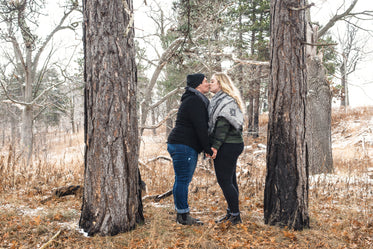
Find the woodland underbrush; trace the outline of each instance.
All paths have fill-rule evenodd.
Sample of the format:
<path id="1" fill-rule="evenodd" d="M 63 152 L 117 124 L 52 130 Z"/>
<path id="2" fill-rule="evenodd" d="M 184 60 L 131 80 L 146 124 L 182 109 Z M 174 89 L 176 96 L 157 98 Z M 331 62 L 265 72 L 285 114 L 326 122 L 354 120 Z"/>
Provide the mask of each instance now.
<path id="1" fill-rule="evenodd" d="M 266 171 L 266 123 L 268 119 L 264 114 L 260 118 L 260 137 L 255 139 L 246 136 L 244 152 L 239 159 L 237 171 L 240 190 L 240 201 L 243 223 L 236 226 L 219 225 L 214 223 L 214 219 L 225 214 L 226 204 L 215 177 L 211 161 L 200 158 L 190 189 L 189 203 L 194 216 L 198 216 L 206 224 L 202 226 L 184 226 L 176 224 L 172 196 L 155 201 L 155 196 L 165 193 L 172 188 L 174 174 L 166 147 L 166 138 L 163 128 L 158 129 L 156 135 L 147 130 L 141 140 L 140 161 L 139 167 L 146 187 L 143 197 L 145 224 L 139 225 L 132 231 L 110 237 L 87 237 L 78 227 L 81 203 L 81 196 L 71 195 L 59 198 L 50 198 L 52 191 L 59 187 L 71 185 L 81 185 L 83 181 L 84 163 L 83 134 L 47 134 L 40 143 L 32 166 L 26 167 L 20 162 L 21 154 L 14 145 L 4 145 L 0 152 L 0 248 L 210 248 L 373 248 L 373 182 L 367 170 L 373 166 L 373 107 L 343 110 L 333 110 L 332 129 L 334 173 L 310 176 L 309 181 L 309 206 L 310 228 L 302 231 L 296 231 L 263 224 L 263 200 Z"/>

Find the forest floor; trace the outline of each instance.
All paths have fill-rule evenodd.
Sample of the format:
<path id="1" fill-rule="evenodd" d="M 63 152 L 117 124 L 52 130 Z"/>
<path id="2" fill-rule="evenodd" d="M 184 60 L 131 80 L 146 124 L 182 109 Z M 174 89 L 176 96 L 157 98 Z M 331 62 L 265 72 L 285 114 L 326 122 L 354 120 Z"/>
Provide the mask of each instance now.
<path id="1" fill-rule="evenodd" d="M 58 187 L 83 184 L 83 134 L 74 135 L 64 134 L 46 134 L 43 141 L 47 141 L 40 149 L 39 157 L 31 168 L 24 168 L 18 164 L 19 156 L 12 146 L 5 146 L 0 153 L 0 248 L 210 248 L 373 248 L 373 181 L 368 174 L 368 168 L 373 166 L 373 107 L 346 110 L 333 110 L 332 129 L 334 173 L 310 176 L 309 205 L 310 228 L 302 231 L 297 231 L 265 225 L 263 221 L 263 200 L 265 177 L 266 116 L 262 115 L 260 121 L 260 137 L 256 139 L 248 138 L 238 164 L 238 179 L 240 190 L 240 201 L 243 223 L 236 226 L 228 226 L 214 223 L 214 219 L 225 214 L 226 205 L 209 161 L 200 159 L 190 190 L 189 202 L 193 215 L 198 217 L 206 224 L 202 226 L 184 226 L 176 224 L 172 196 L 157 202 L 147 197 L 167 192 L 173 185 L 173 171 L 171 162 L 159 156 L 170 157 L 166 151 L 165 136 L 161 129 L 155 136 L 148 130 L 142 140 L 140 154 L 142 179 L 147 183 L 147 190 L 143 197 L 145 224 L 137 226 L 134 230 L 111 237 L 87 237 L 78 227 L 82 197 L 72 195 L 59 198 L 50 198 L 52 191 Z M 51 145 L 52 138 L 56 138 Z"/>

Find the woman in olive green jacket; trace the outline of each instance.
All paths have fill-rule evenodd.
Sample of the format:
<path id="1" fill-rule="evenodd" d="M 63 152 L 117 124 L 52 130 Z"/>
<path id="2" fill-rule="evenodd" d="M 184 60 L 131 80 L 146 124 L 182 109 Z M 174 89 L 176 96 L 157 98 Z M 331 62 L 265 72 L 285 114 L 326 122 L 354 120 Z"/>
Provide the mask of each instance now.
<path id="1" fill-rule="evenodd" d="M 209 134 L 211 146 L 214 153 L 212 157 L 214 160 L 214 167 L 218 183 L 222 190 L 228 206 L 226 216 L 216 221 L 219 222 L 230 222 L 235 225 L 242 222 L 241 220 L 239 206 L 239 193 L 236 176 L 236 166 L 238 157 L 242 153 L 244 146 L 242 135 L 243 117 L 244 107 L 239 92 L 232 82 L 228 75 L 224 73 L 216 73 L 211 77 L 210 87 L 210 91 L 215 94 L 211 100 L 209 108 Z"/>

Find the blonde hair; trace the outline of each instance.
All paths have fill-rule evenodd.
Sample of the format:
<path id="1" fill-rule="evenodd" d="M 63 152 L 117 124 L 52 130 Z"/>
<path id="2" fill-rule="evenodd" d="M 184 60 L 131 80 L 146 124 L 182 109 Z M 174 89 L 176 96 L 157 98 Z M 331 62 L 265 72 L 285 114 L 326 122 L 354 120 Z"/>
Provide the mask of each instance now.
<path id="1" fill-rule="evenodd" d="M 243 114 L 244 112 L 245 114 L 245 107 L 242 100 L 241 95 L 239 91 L 234 85 L 232 81 L 229 76 L 225 73 L 221 72 L 215 72 L 212 77 L 216 77 L 215 78 L 220 86 L 221 86 L 222 91 L 229 95 L 230 96 L 235 100 L 239 107 Z"/>

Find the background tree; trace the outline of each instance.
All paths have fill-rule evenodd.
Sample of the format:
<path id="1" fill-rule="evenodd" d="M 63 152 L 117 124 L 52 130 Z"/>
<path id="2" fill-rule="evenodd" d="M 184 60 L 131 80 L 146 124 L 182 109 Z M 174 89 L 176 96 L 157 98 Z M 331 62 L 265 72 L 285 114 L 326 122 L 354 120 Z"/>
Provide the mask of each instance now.
<path id="1" fill-rule="evenodd" d="M 136 105 L 137 73 L 135 59 L 135 51 L 133 17 L 133 5 L 132 0 L 117 0 L 111 1 L 83 0 L 84 26 L 84 48 L 85 64 L 84 68 L 85 82 L 85 160 L 84 189 L 82 210 L 79 225 L 89 234 L 113 235 L 133 229 L 136 224 L 143 221 L 141 195 L 139 184 L 138 156 L 139 150 L 137 111 Z"/>
<path id="2" fill-rule="evenodd" d="M 309 171 L 310 174 L 330 173 L 333 171 L 333 163 L 331 137 L 331 113 L 332 109 L 331 105 L 332 101 L 331 88 L 330 82 L 339 63 L 336 59 L 336 51 L 334 46 L 337 45 L 332 39 L 330 35 L 330 30 L 335 26 L 338 21 L 345 21 L 349 22 L 353 19 L 360 18 L 367 18 L 371 15 L 371 11 L 353 12 L 358 0 L 352 0 L 349 4 L 345 3 L 338 7 L 337 11 L 327 23 L 319 29 L 319 25 L 312 22 L 310 11 L 307 11 L 307 27 L 308 31 L 307 42 L 307 63 L 308 79 L 307 88 L 308 96 L 306 113 L 307 125 L 306 134 Z"/>
<path id="3" fill-rule="evenodd" d="M 63 82 L 60 86 L 62 92 L 60 96 L 62 104 L 54 105 L 56 109 L 60 111 L 64 116 L 68 118 L 68 122 L 70 123 L 72 133 L 78 133 L 81 126 L 82 117 L 84 112 L 84 93 L 84 81 L 83 77 L 84 63 L 84 59 L 82 51 L 80 51 L 73 54 L 78 57 L 76 57 L 74 65 L 71 63 L 69 63 L 63 67 L 59 66 L 58 68 L 63 79 Z M 71 57 L 70 61 L 74 59 Z"/>
<path id="4" fill-rule="evenodd" d="M 307 85 L 306 62 L 304 44 L 306 40 L 306 22 L 305 11 L 307 7 L 305 1 L 285 0 L 271 0 L 271 69 L 269 93 L 269 114 L 267 144 L 267 172 L 264 196 L 264 218 L 266 224 L 284 226 L 298 230 L 309 227 L 308 200 L 308 168 L 306 155 L 305 124 L 306 95 Z"/>
<path id="5" fill-rule="evenodd" d="M 173 91 L 177 87 L 184 84 L 172 75 L 181 76 L 180 71 L 184 74 L 201 71 L 208 74 L 217 70 L 224 70 L 228 72 L 240 87 L 244 98 L 248 105 L 248 119 L 250 126 L 249 134 L 258 135 L 258 123 L 260 108 L 265 107 L 268 76 L 268 35 L 269 29 L 268 0 L 236 1 L 213 1 L 203 2 L 195 0 L 191 1 L 175 1 L 173 6 L 174 16 L 176 21 L 171 18 L 166 18 L 162 7 L 156 8 L 152 7 L 150 12 L 156 27 L 162 49 L 158 50 L 158 59 L 148 63 L 153 64 L 153 72 L 145 88 L 141 104 L 141 127 L 151 128 L 156 126 L 149 126 L 149 119 L 154 109 L 167 111 L 155 112 L 162 114 L 153 120 L 167 116 L 177 107 L 177 101 L 173 101 L 169 98 L 162 98 Z M 356 0 L 344 9 L 351 9 L 342 13 L 337 13 L 327 25 L 329 29 L 339 20 L 343 20 L 350 14 Z M 147 43 L 155 48 L 154 39 Z M 327 33 L 327 29 L 322 28 L 323 37 Z M 164 103 L 157 102 L 162 99 L 167 103 L 166 108 Z M 174 99 L 178 99 L 177 95 L 172 95 Z M 173 126 L 169 122 L 168 126 Z"/>
<path id="6" fill-rule="evenodd" d="M 327 79 L 326 69 L 323 62 L 322 54 L 318 49 L 317 26 L 312 26 L 311 21 L 310 11 L 308 8 L 306 14 L 307 25 L 306 48 L 307 81 L 307 90 L 306 119 L 306 130 L 305 134 L 307 146 L 307 162 L 309 174 L 330 173 L 333 171 L 333 166 L 331 132 L 331 107 L 332 97 L 329 82 Z M 329 65 L 330 70 L 334 70 L 334 62 Z"/>
<path id="7" fill-rule="evenodd" d="M 181 72 L 183 67 L 183 57 L 182 52 L 183 48 L 183 44 L 175 51 L 175 52 L 163 69 L 163 73 L 161 79 L 158 80 L 156 88 L 157 96 L 153 97 L 153 101 L 157 101 L 151 105 L 152 113 L 152 125 L 158 125 L 161 121 L 159 123 L 159 117 L 163 118 L 167 117 L 165 124 L 166 128 L 165 137 L 167 138 L 173 126 L 173 114 L 176 114 L 175 108 L 182 92 L 185 81 L 185 76 L 179 73 Z M 156 27 L 156 31 L 154 35 L 160 40 L 161 50 L 165 50 L 177 39 L 185 36 L 181 33 L 176 31 L 174 21 L 173 19 L 167 15 L 160 4 L 154 1 L 155 5 L 148 15 L 152 20 Z M 163 113 L 167 115 L 155 115 Z M 183 42 L 185 42 L 185 38 Z"/>
<path id="8" fill-rule="evenodd" d="M 242 60 L 249 59 L 259 61 L 269 61 L 268 47 L 269 37 L 269 0 L 251 0 L 249 1 L 238 1 L 238 3 L 230 7 L 229 14 L 229 23 L 231 23 L 229 30 L 231 37 L 237 37 L 233 42 L 234 50 L 238 58 Z M 248 134 L 254 137 L 259 137 L 260 92 L 262 79 L 268 77 L 268 74 L 264 74 L 263 66 L 254 64 L 246 65 L 239 63 L 234 73 L 235 78 L 244 98 L 247 103 Z"/>
<path id="9" fill-rule="evenodd" d="M 12 65 L 10 64 L 1 66 L 1 84 L 7 86 L 7 92 L 3 91 L 0 91 L 1 104 L 1 108 L 3 116 L 3 122 L 6 122 L 9 126 L 7 127 L 3 126 L 4 137 L 5 135 L 5 131 L 10 131 L 10 138 L 8 141 L 15 147 L 18 143 L 19 138 L 20 140 L 20 133 L 18 128 L 19 118 L 22 113 L 22 105 L 14 104 L 12 101 L 8 100 L 6 94 L 13 96 L 22 96 L 21 88 L 21 83 L 23 79 L 18 77 L 18 70 L 20 66 L 17 64 L 15 68 L 7 69 Z"/>
<path id="10" fill-rule="evenodd" d="M 307 57 L 307 75 L 308 81 L 306 113 L 306 131 L 307 149 L 309 170 L 309 174 L 332 173 L 333 171 L 332 142 L 331 137 L 331 105 L 332 97 L 326 71 L 322 61 L 316 54 L 309 54 Z"/>
<path id="11" fill-rule="evenodd" d="M 357 23 L 346 23 L 345 27 L 346 27 L 344 34 L 339 34 L 338 40 L 341 48 L 340 56 L 338 57 L 340 85 L 341 93 L 341 99 L 340 106 L 346 107 L 350 105 L 349 97 L 348 84 L 348 76 L 354 72 L 355 72 L 357 66 L 369 52 L 364 49 L 367 46 L 368 40 L 360 35 L 359 29 Z"/>
<path id="12" fill-rule="evenodd" d="M 180 92 L 179 86 L 185 86 L 185 78 L 186 74 L 194 72 L 212 72 L 212 67 L 217 65 L 215 61 L 204 55 L 210 53 L 207 47 L 213 47 L 214 41 L 211 37 L 215 35 L 211 31 L 210 24 L 214 23 L 215 26 L 219 26 L 217 18 L 221 13 L 221 9 L 225 9 L 224 4 L 219 1 L 210 1 L 211 5 L 197 1 L 180 1 L 175 3 L 174 11 L 177 13 L 177 22 L 170 28 L 169 32 L 165 33 L 162 16 L 156 18 L 152 17 L 156 24 L 159 30 L 158 36 L 160 39 L 163 52 L 159 54 L 157 61 L 154 64 L 154 69 L 149 81 L 143 91 L 143 98 L 140 105 L 141 112 L 140 117 L 140 123 L 141 135 L 145 128 L 152 128 L 155 126 L 147 126 L 146 123 L 152 109 L 157 108 L 165 101 L 169 102 L 166 107 L 168 111 L 164 116 L 168 117 L 174 113 L 176 106 L 170 107 L 176 104 L 172 99 L 179 99 L 174 95 Z M 157 98 L 152 96 L 156 88 L 163 84 L 158 91 L 162 97 L 157 101 Z M 159 80 L 161 73 L 170 79 Z M 166 85 L 173 81 L 171 87 Z M 167 89 L 171 91 L 166 94 Z M 183 75 L 179 75 L 182 70 Z"/>
<path id="13" fill-rule="evenodd" d="M 337 7 L 334 15 L 316 32 L 317 39 L 330 40 L 332 27 L 335 27 L 338 22 L 343 21 L 345 22 L 347 31 L 343 39 L 339 32 L 338 34 L 332 36 L 337 37 L 338 41 L 342 47 L 341 50 L 342 50 L 340 58 L 336 59 L 334 64 L 339 66 L 341 82 L 340 86 L 341 90 L 341 106 L 345 106 L 348 101 L 348 93 L 346 96 L 345 90 L 346 76 L 354 71 L 358 63 L 362 58 L 362 53 L 356 51 L 362 51 L 363 44 L 356 45 L 359 43 L 366 43 L 367 39 L 363 39 L 360 41 L 356 41 L 356 37 L 358 30 L 366 32 L 369 34 L 371 32 L 364 27 L 363 23 L 370 23 L 373 19 L 373 11 L 368 9 L 361 11 L 355 10 L 359 0 L 352 0 L 349 2 L 344 2 Z M 324 63 L 330 73 L 334 75 L 334 69 L 330 70 Z M 351 39 L 354 40 L 354 45 L 351 45 Z M 350 57 L 348 62 L 346 61 L 346 57 Z"/>
<path id="14" fill-rule="evenodd" d="M 27 163 L 29 163 L 32 155 L 33 137 L 33 124 L 35 116 L 35 107 L 42 104 L 40 101 L 46 94 L 56 86 L 55 84 L 49 86 L 43 90 L 38 91 L 38 87 L 45 72 L 50 65 L 49 59 L 51 58 L 53 47 L 47 56 L 45 61 L 42 60 L 42 55 L 51 43 L 53 37 L 60 31 L 66 29 L 74 29 L 74 25 L 67 25 L 65 24 L 73 11 L 79 8 L 78 3 L 72 0 L 66 2 L 65 11 L 59 22 L 50 33 L 44 37 L 40 37 L 37 33 L 38 29 L 37 21 L 45 5 L 45 1 L 35 0 L 11 1 L 1 0 L 0 23 L 6 28 L 1 28 L 0 35 L 1 40 L 11 45 L 12 49 L 12 54 L 8 54 L 9 64 L 14 68 L 18 68 L 14 76 L 18 81 L 21 94 L 17 96 L 12 96 L 8 91 L 8 86 L 6 81 L 0 81 L 6 97 L 10 102 L 19 106 L 22 112 L 21 117 L 21 141 L 26 155 Z M 40 70 L 40 63 L 43 63 Z"/>

